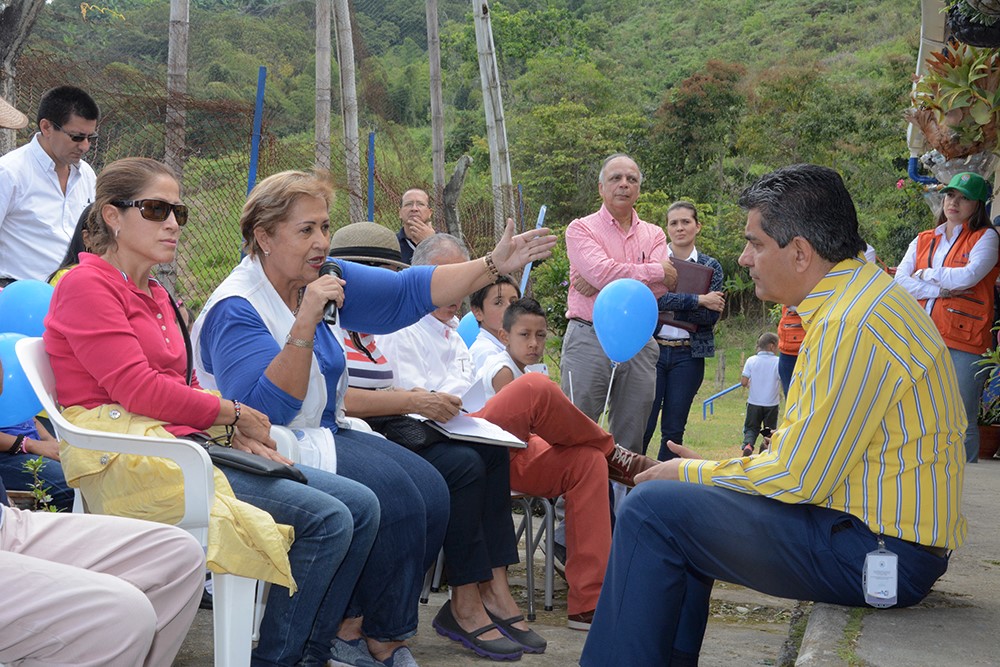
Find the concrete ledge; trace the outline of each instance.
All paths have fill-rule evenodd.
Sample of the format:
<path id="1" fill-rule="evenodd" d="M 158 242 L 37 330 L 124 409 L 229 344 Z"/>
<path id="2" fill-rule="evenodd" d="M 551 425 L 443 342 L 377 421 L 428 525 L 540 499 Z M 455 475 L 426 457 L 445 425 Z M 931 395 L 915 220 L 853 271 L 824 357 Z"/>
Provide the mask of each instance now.
<path id="1" fill-rule="evenodd" d="M 847 663 L 838 655 L 838 648 L 843 640 L 845 631 L 850 615 L 850 608 L 831 604 L 816 603 L 811 610 L 796 661 L 796 667 L 841 667 Z"/>

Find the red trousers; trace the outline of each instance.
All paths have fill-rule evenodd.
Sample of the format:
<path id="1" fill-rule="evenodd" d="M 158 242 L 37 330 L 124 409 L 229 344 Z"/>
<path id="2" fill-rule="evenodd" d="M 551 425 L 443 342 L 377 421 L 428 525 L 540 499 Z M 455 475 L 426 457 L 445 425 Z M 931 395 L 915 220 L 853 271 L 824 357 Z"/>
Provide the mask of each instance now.
<path id="1" fill-rule="evenodd" d="M 611 538 L 607 457 L 614 448 L 613 438 L 571 403 L 554 382 L 542 374 L 528 373 L 514 380 L 487 402 L 484 408 L 474 414 L 501 427 L 528 443 L 527 449 L 512 449 L 510 455 L 511 489 L 525 494 L 551 498 L 561 495 L 566 497 L 567 580 L 569 584 L 568 614 L 578 614 L 592 610 L 596 607 L 609 557 Z"/>

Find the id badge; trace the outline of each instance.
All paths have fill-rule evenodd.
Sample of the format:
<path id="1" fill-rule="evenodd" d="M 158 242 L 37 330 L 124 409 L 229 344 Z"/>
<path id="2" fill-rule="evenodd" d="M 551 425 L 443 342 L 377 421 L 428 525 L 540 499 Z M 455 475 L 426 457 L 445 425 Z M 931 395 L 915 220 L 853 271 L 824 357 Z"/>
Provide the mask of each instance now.
<path id="1" fill-rule="evenodd" d="M 880 534 L 878 541 L 878 548 L 866 555 L 862 578 L 862 585 L 866 603 L 877 608 L 886 608 L 894 606 L 897 602 L 897 583 L 898 561 L 896 554 L 887 550 Z"/>

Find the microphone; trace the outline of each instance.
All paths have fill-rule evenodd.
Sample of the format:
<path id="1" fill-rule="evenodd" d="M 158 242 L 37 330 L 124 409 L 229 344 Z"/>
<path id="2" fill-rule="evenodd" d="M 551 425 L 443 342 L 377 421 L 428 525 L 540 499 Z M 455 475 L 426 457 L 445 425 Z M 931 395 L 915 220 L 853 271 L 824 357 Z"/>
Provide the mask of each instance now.
<path id="1" fill-rule="evenodd" d="M 327 260 L 321 267 L 319 271 L 319 276 L 329 275 L 333 275 L 338 278 L 342 278 L 342 269 L 338 263 Z M 323 321 L 328 324 L 335 325 L 337 321 L 337 307 L 336 302 L 331 300 L 327 304 L 324 309 Z"/>

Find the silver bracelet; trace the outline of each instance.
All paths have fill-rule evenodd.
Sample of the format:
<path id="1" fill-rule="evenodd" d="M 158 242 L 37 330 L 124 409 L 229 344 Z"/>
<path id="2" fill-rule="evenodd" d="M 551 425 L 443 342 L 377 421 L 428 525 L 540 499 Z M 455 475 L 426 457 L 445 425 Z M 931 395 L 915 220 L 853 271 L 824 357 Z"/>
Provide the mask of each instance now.
<path id="1" fill-rule="evenodd" d="M 297 338 L 293 338 L 290 334 L 286 336 L 285 344 L 307 349 L 313 349 L 314 345 L 314 340 L 308 340 Z"/>

